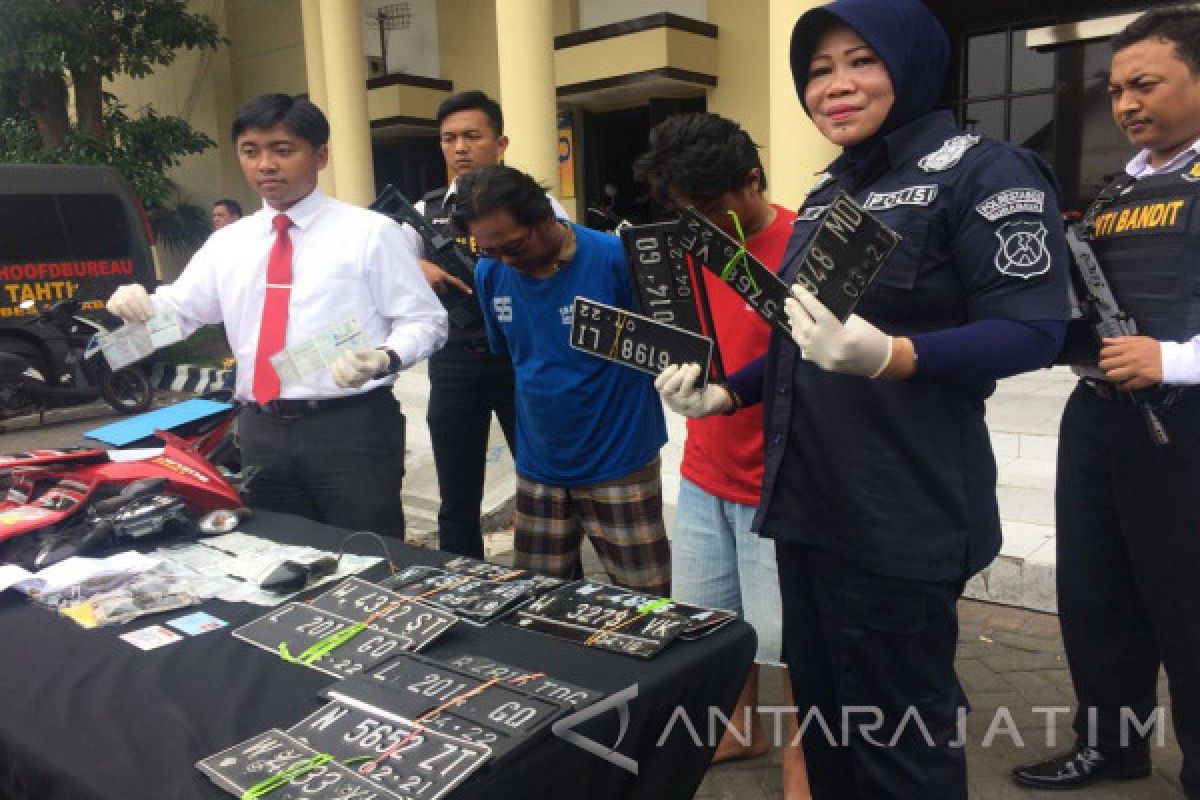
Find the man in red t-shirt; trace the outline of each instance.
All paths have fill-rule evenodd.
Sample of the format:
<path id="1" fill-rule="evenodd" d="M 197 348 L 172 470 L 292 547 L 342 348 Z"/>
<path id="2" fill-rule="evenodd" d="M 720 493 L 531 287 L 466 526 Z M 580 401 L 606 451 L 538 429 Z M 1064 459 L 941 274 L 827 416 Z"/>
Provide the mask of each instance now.
<path id="1" fill-rule="evenodd" d="M 763 438 L 761 410 L 753 408 L 739 409 L 733 394 L 729 394 L 731 413 L 688 420 L 676 515 L 672 532 L 672 597 L 682 602 L 739 611 L 756 630 L 759 645 L 754 665 L 713 761 L 760 756 L 771 746 L 754 712 L 758 699 L 759 664 L 781 666 L 781 603 L 773 540 L 761 539 L 750 529 L 763 475 Z M 738 237 L 735 214 L 749 252 L 770 268 L 778 266 L 789 239 L 795 214 L 765 201 L 766 177 L 754 142 L 738 124 L 711 113 L 672 116 L 651 131 L 648 150 L 634 163 L 635 178 L 648 184 L 655 201 L 671 209 L 693 206 L 724 231 Z M 726 370 L 735 371 L 766 353 L 771 330 L 760 316 L 714 274 L 703 271 L 717 339 Z M 806 767 L 799 744 L 793 746 L 795 722 L 792 714 L 783 763 L 785 798 L 808 797 Z"/>

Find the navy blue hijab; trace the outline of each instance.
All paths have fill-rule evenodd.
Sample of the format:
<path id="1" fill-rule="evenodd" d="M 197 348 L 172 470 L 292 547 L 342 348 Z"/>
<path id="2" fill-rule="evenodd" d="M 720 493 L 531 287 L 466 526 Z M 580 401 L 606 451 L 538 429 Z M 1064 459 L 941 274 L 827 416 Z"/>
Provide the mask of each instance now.
<path id="1" fill-rule="evenodd" d="M 945 31 L 937 19 L 920 0 L 835 0 L 825 5 L 806 12 L 797 22 L 791 38 L 790 59 L 795 86 L 802 106 L 813 52 L 822 34 L 838 24 L 849 25 L 880 56 L 892 81 L 895 97 L 894 104 L 879 131 L 867 141 L 848 149 L 851 155 L 868 151 L 883 136 L 927 114 L 935 108 L 948 73 L 950 58 L 950 45 Z"/>

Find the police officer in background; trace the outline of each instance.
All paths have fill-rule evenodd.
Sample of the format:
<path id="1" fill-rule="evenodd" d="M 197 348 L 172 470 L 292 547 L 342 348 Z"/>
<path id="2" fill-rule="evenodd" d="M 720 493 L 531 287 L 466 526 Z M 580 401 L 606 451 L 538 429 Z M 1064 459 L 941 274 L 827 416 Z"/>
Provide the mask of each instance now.
<path id="1" fill-rule="evenodd" d="M 1183 752 L 1182 783 L 1189 798 L 1200 798 L 1200 395 L 1193 386 L 1200 381 L 1200 160 L 1200 10 L 1182 7 L 1145 13 L 1114 38 L 1109 90 L 1115 122 L 1140 151 L 1116 180 L 1102 191 L 1084 219 L 1093 249 L 1120 308 L 1134 318 L 1140 335 L 1105 340 L 1099 352 L 1097 379 L 1084 378 L 1069 399 L 1061 423 L 1056 494 L 1058 601 L 1061 627 L 1077 699 L 1076 746 L 1067 753 L 1013 771 L 1020 785 L 1044 789 L 1074 789 L 1103 779 L 1124 780 L 1149 776 L 1151 769 L 1147 732 L 1139 731 L 1156 707 L 1156 685 L 1160 664 L 1167 668 L 1176 736 Z M 1166 436 L 1151 436 L 1144 405 L 1151 407 Z"/>
<path id="2" fill-rule="evenodd" d="M 472 321 L 464 326 L 452 315 L 447 344 L 429 359 L 430 391 L 427 414 L 441 499 L 438 520 L 440 550 L 477 558 L 484 557 L 480 518 L 491 417 L 494 412 L 510 447 L 514 451 L 514 375 L 509 357 L 491 353 L 477 302 L 471 297 Z M 456 179 L 448 186 L 428 192 L 415 206 L 437 230 L 456 239 L 475 255 L 472 240 L 455 226 L 450 216 L 454 210 L 458 178 L 480 168 L 499 163 L 508 144 L 500 105 L 481 91 L 469 90 L 449 97 L 439 107 L 436 114 L 445 164 Z M 474 295 L 474 287 L 423 258 L 418 262 L 430 285 L 449 306 L 462 301 L 462 295 Z M 423 241 L 409 225 L 402 228 L 419 255 L 425 253 Z M 566 219 L 566 212 L 557 201 L 550 198 L 556 217 Z"/>
<path id="3" fill-rule="evenodd" d="M 765 474 L 755 530 L 776 540 L 784 619 L 784 649 L 802 724 L 811 792 L 815 800 L 966 800 L 966 755 L 957 740 L 956 721 L 967 704 L 953 667 L 958 633 L 956 605 L 967 579 L 994 559 L 1002 539 L 995 491 L 996 467 L 983 414 L 996 379 L 1051 364 L 1061 344 L 1067 314 L 1066 255 L 1053 178 L 1035 155 L 1000 141 L 962 133 L 950 112 L 934 109 L 950 63 L 946 32 L 920 0 L 838 0 L 803 14 L 792 35 L 791 64 L 798 95 L 819 131 L 844 150 L 803 204 L 779 272 L 796 297 L 786 302 L 793 336 L 773 333 L 764 378 L 755 385 L 738 372 L 728 382 L 742 404 L 764 397 Z M 904 237 L 844 325 L 796 281 L 807 273 L 805 255 L 831 202 L 843 190 Z M 690 408 L 718 411 L 729 407 L 725 390 L 710 386 Z M 826 727 L 805 718 L 815 709 Z M 663 393 L 667 403 L 680 408 L 679 398 Z"/>

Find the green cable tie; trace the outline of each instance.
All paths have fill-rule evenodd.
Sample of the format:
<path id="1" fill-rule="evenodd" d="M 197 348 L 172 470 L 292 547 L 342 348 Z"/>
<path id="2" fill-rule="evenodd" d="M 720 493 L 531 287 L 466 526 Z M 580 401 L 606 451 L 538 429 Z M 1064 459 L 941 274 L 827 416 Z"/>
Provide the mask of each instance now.
<path id="1" fill-rule="evenodd" d="M 299 663 L 307 666 L 341 646 L 368 628 L 365 623 L 357 623 L 316 642 L 305 650 L 298 656 L 292 656 L 286 643 L 282 643 L 278 646 L 279 654 L 282 659 L 291 663 Z"/>
<path id="2" fill-rule="evenodd" d="M 637 609 L 637 613 L 642 614 L 652 613 L 673 604 L 675 601 L 671 598 L 661 598 L 647 603 L 641 606 Z"/>
<path id="3" fill-rule="evenodd" d="M 760 290 L 749 267 L 745 237 L 738 214 L 730 208 L 727 212 L 732 217 L 740 244 L 739 249 L 720 272 L 721 280 L 728 282 L 732 277 L 734 272 L 739 264 L 743 268 L 747 277 L 755 291 Z"/>
<path id="4" fill-rule="evenodd" d="M 257 800 L 282 787 L 293 779 L 316 769 L 333 760 L 333 756 L 329 754 L 319 754 L 308 759 L 296 763 L 250 788 L 241 794 L 241 800 Z"/>

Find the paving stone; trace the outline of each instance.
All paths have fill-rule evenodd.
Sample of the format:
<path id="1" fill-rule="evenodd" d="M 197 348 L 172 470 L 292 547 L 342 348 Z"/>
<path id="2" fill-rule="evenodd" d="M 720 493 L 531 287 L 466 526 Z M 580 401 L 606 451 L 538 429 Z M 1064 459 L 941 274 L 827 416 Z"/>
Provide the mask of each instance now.
<path id="1" fill-rule="evenodd" d="M 1011 686 L 981 660 L 958 661 L 956 668 L 959 678 L 968 694 L 974 691 L 1006 691 L 1011 690 Z"/>

